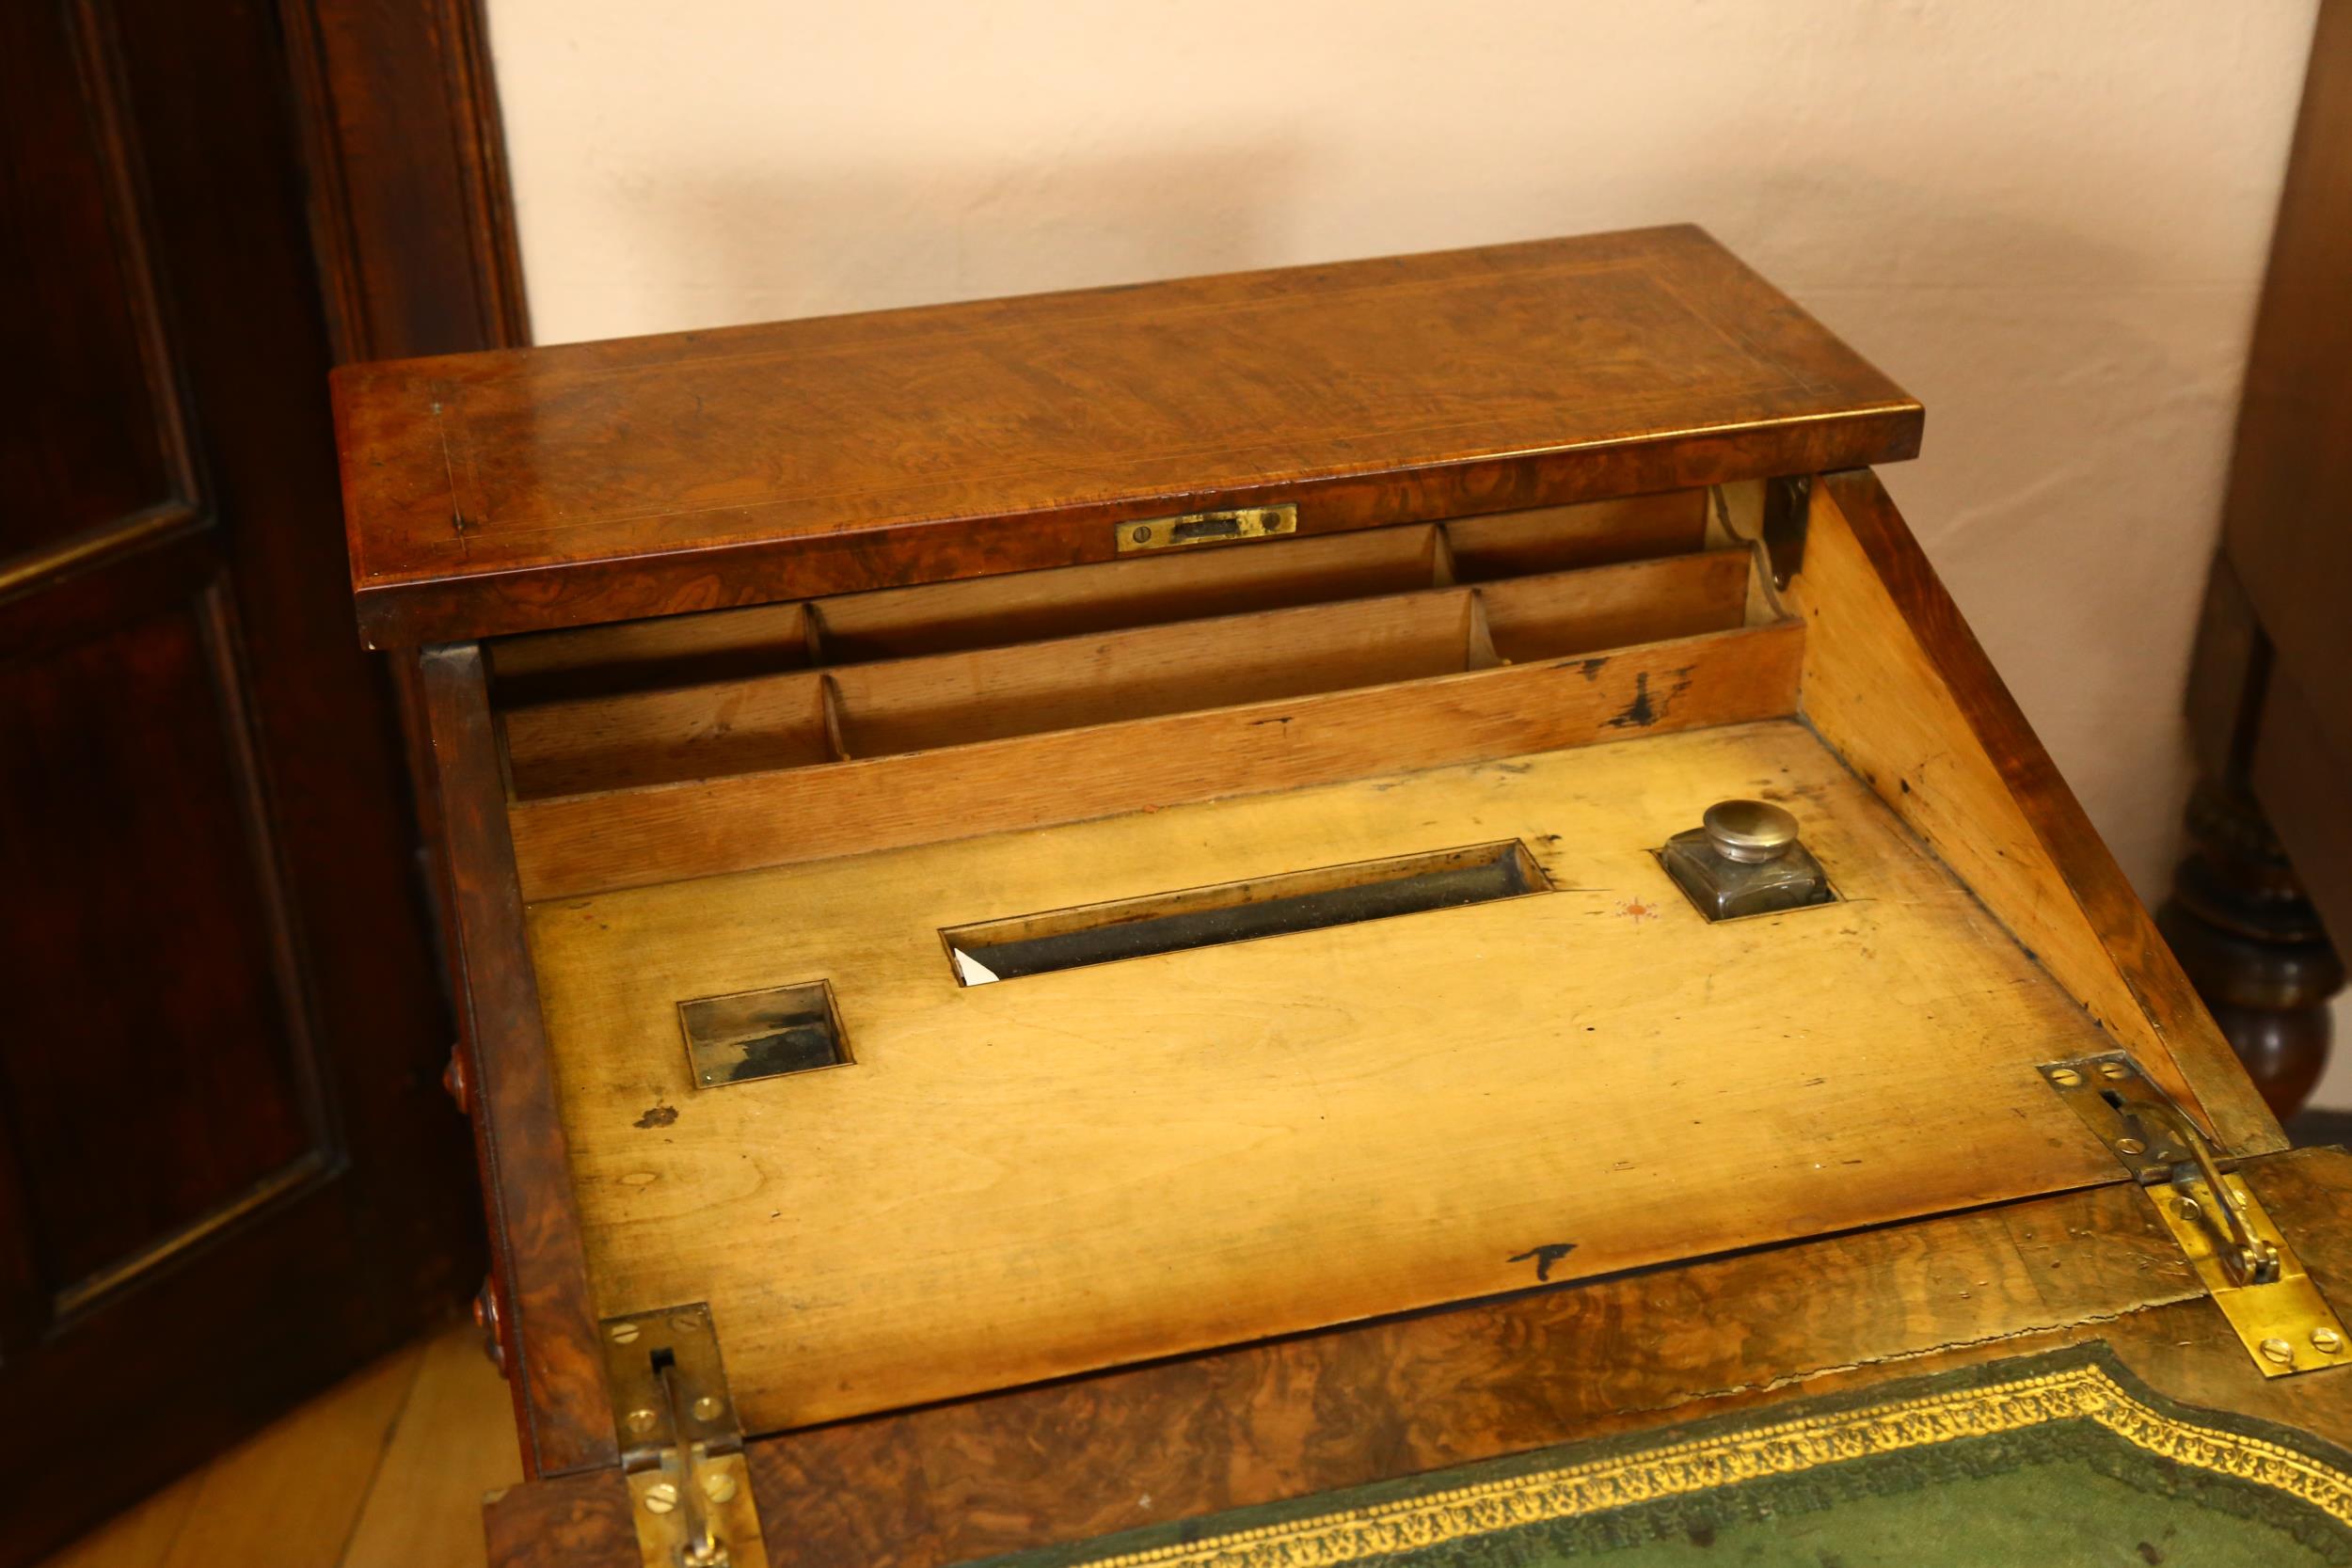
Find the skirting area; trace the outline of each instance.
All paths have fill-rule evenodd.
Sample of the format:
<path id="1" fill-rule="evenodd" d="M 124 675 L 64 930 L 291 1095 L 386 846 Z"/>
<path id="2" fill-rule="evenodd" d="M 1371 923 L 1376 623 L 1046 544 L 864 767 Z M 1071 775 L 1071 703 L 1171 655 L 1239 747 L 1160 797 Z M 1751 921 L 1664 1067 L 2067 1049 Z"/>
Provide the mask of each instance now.
<path id="1" fill-rule="evenodd" d="M 479 1331 L 466 1323 L 405 1349 L 354 1376 L 53 1558 L 43 1568 L 211 1568 L 229 1563 L 272 1564 L 281 1568 L 479 1568 L 486 1560 L 479 1510 L 483 1494 L 520 1480 L 520 1465 L 507 1389 L 481 1351 Z"/>

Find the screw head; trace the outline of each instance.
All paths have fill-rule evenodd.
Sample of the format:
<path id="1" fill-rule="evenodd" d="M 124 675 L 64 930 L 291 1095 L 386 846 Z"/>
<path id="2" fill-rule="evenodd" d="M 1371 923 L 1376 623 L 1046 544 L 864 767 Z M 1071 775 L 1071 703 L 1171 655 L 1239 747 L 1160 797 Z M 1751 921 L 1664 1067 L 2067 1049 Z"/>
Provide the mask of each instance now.
<path id="1" fill-rule="evenodd" d="M 714 1503 L 724 1503 L 733 1498 L 737 1491 L 737 1484 L 733 1476 L 724 1470 L 707 1470 L 701 1478 L 702 1487 L 707 1497 Z"/>
<path id="2" fill-rule="evenodd" d="M 2331 1355 L 2339 1354 L 2344 1350 L 2344 1336 L 2332 1327 L 2324 1325 L 2313 1328 L 2309 1338 L 2315 1349 Z"/>
<path id="3" fill-rule="evenodd" d="M 2071 1068 L 2057 1068 L 2048 1074 L 2052 1082 L 2062 1086 L 2075 1086 L 2083 1081 L 2080 1072 Z"/>
<path id="4" fill-rule="evenodd" d="M 2201 1211 L 2194 1199 L 2184 1197 L 2178 1200 L 2176 1212 L 2183 1220 L 2194 1220 L 2198 1218 Z"/>
<path id="5" fill-rule="evenodd" d="M 2107 1062 L 2099 1069 L 2101 1076 L 2111 1081 L 2122 1080 L 2129 1075 L 2129 1070 L 2123 1064 L 2117 1062 Z"/>
<path id="6" fill-rule="evenodd" d="M 632 1433 L 641 1434 L 650 1432 L 655 1425 L 657 1418 L 651 1409 L 641 1408 L 629 1412 L 626 1418 L 626 1424 Z"/>
<path id="7" fill-rule="evenodd" d="M 696 1418 L 705 1421 L 715 1420 L 724 1413 L 725 1403 L 716 1396 L 707 1394 L 696 1399 L 691 1409 Z"/>
<path id="8" fill-rule="evenodd" d="M 2287 1365 L 2293 1360 L 2293 1349 L 2285 1339 L 2273 1338 L 2262 1341 L 2259 1348 L 2262 1356 L 2275 1364 Z"/>
<path id="9" fill-rule="evenodd" d="M 1148 543 L 1152 536 L 1152 529 L 1148 526 L 1139 526 L 1132 530 L 1131 538 L 1133 542 L 1138 545 Z"/>
<path id="10" fill-rule="evenodd" d="M 627 1344 L 634 1342 L 640 1336 L 639 1326 L 634 1323 L 626 1322 L 612 1325 L 610 1331 L 610 1338 L 614 1343 Z"/>
<path id="11" fill-rule="evenodd" d="M 2135 1138 L 2125 1137 L 2118 1140 L 2116 1147 L 2120 1153 L 2129 1156 L 2137 1156 L 2145 1151 L 2144 1142 Z"/>
<path id="12" fill-rule="evenodd" d="M 677 1499 L 675 1483 L 663 1480 L 647 1488 L 643 1500 L 645 1511 L 657 1514 L 665 1514 L 675 1509 Z"/>

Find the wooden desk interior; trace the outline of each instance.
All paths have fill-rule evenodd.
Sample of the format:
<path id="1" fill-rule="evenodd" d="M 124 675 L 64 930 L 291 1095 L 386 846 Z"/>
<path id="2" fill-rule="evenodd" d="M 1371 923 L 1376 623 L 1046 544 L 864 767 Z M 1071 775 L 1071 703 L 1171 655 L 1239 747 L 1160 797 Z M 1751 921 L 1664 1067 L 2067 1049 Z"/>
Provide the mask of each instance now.
<path id="1" fill-rule="evenodd" d="M 708 1302 L 747 1430 L 771 1432 L 1228 1343 L 2117 1179 L 2115 1161 L 2036 1075 L 2037 1064 L 2113 1050 L 2135 1016 L 2086 1005 L 2117 973 L 2081 940 L 2024 839 L 1953 835 L 1938 816 L 1975 786 L 1934 689 L 1887 660 L 1858 588 L 1836 618 L 1772 592 L 1748 538 L 1756 495 L 1700 490 L 510 639 L 490 649 L 518 879 L 596 1315 Z M 994 922 L 1025 936 L 1403 876 L 1383 862 L 1507 871 L 1505 896 L 1011 973 L 961 969 L 957 928 Z M 1718 799 L 1786 803 L 1839 894 L 1835 903 L 1710 926 L 1654 857 Z M 774 1018 L 787 993 L 823 1015 L 821 1054 L 744 1082 L 689 1053 L 694 1019 Z M 1840 514 L 1816 505 L 1813 580 L 1861 580 Z"/>
<path id="2" fill-rule="evenodd" d="M 2036 1077 L 2035 1063 L 2107 1048 L 2100 1031 L 1801 721 L 1748 723 L 538 903 L 529 920 L 600 1314 L 709 1300 L 747 1423 L 775 1429 L 1199 1347 L 2112 1179 L 2114 1161 Z M 1528 847 L 1552 892 L 965 987 L 953 974 L 939 932 L 963 923 L 1503 839 Z M 1799 814 L 1841 902 L 1710 927 L 1670 883 L 1650 852 L 1719 797 L 1776 798 Z M 820 979 L 831 982 L 854 1065 L 703 1089 L 690 1082 L 677 1009 L 682 1000 Z"/>
<path id="3" fill-rule="evenodd" d="M 2240 1160 L 2281 1147 L 2273 1122 L 1868 467 L 1916 450 L 1919 406 L 1696 230 L 1677 230 L 343 372 L 336 388 L 357 595 L 367 636 L 404 649 L 465 1038 L 451 1082 L 475 1117 L 497 1266 L 483 1306 L 513 1373 L 531 1483 L 529 1551 L 568 1552 L 605 1509 L 616 1561 L 657 1501 L 654 1453 L 798 1552 L 811 1497 L 873 1496 L 895 1552 L 911 1497 L 1006 1497 L 1009 1468 L 1039 1465 L 1035 1543 L 1092 1533 L 1055 1442 L 1189 1455 L 1196 1513 L 1238 1483 L 1267 1497 L 1311 1488 L 1279 1456 L 1328 1449 L 1359 1480 L 1428 1467 L 1398 1430 L 1507 1432 L 1473 1405 L 1636 1418 L 1816 1370 L 1926 1354 L 2016 1318 L 1944 1308 L 2004 1288 L 1927 1227 L 2084 1188 L 2122 1191 L 2131 1171 L 2062 1098 L 2133 1071 L 2042 1075 L 2048 1063 L 2119 1055 Z M 1658 853 L 1719 800 L 1785 804 L 1836 896 L 1709 924 Z M 2136 1305 L 2186 1300 L 2190 1268 L 2091 1246 Z M 1844 1240 L 1938 1279 L 1870 1292 L 1815 1270 Z M 862 1447 L 908 1411 L 955 1412 L 933 1463 Z M 1810 1296 L 1821 1348 L 1775 1355 L 1780 1301 Z M 1293 1352 L 1338 1356 L 1337 1383 L 1255 1372 Z M 2074 1258 L 2040 1247 L 2028 1288 L 2067 1297 Z M 1512 1310 L 1560 1302 L 1556 1336 L 1515 1338 Z M 1395 1334 L 1427 1327 L 1432 1359 L 1380 1366 Z M 1757 1258 L 1767 1294 L 1713 1293 Z"/>

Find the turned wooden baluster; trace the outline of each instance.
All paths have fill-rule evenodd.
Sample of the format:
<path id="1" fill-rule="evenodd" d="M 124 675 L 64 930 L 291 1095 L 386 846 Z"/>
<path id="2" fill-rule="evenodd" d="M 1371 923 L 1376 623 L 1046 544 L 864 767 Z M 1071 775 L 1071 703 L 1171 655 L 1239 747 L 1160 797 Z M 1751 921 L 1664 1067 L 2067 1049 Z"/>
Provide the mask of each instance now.
<path id="1" fill-rule="evenodd" d="M 2190 852 L 2177 869 L 2172 894 L 2157 911 L 2156 924 L 2274 1113 L 2283 1120 L 2302 1106 L 2324 1070 L 2332 1032 L 2328 999 L 2346 982 L 2344 965 L 2257 804 L 2245 795 L 2206 780 L 2198 786 L 2185 812 Z"/>

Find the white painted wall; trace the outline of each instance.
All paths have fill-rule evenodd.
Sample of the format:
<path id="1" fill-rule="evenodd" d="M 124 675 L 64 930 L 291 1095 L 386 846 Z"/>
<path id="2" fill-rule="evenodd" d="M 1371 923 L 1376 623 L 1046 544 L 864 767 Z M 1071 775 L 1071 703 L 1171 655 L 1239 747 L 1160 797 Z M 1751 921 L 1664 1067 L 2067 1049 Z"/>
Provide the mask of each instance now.
<path id="1" fill-rule="evenodd" d="M 2162 889 L 2187 774 L 2177 700 L 2217 508 L 2238 383 L 2316 6 L 2307 0 L 857 0 L 820 6 L 774 0 L 489 0 L 535 331 L 555 341 L 1695 219 L 1706 225 L 1928 404 L 1927 455 L 1886 478 L 2017 696 L 2143 894 Z"/>

